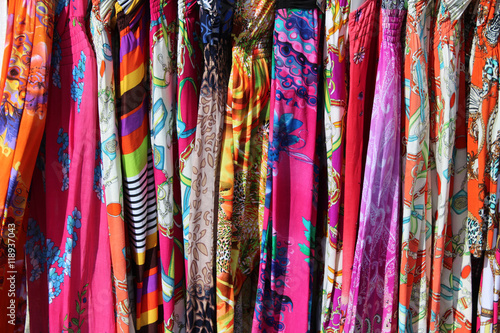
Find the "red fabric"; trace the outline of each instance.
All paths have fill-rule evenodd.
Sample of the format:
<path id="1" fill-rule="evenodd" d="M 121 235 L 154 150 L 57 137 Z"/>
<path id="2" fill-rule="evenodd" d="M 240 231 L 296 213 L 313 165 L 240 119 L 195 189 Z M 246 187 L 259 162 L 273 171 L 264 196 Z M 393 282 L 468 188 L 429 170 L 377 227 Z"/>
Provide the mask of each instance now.
<path id="1" fill-rule="evenodd" d="M 348 301 L 356 238 L 360 204 L 362 177 L 364 170 L 375 87 L 377 65 L 378 61 L 379 37 L 379 19 L 380 7 L 377 0 L 368 0 L 349 16 L 349 41 L 350 75 L 349 99 L 346 124 L 345 188 L 344 203 L 343 266 L 342 289 L 342 305 L 346 306 Z"/>

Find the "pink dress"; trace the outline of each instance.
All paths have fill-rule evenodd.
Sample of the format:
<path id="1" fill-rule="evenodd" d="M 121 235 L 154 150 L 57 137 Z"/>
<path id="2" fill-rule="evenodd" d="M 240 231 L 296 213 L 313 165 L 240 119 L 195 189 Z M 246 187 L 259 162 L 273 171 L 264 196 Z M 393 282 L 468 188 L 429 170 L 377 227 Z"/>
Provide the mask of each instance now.
<path id="1" fill-rule="evenodd" d="M 45 141 L 42 145 L 33 182 L 31 197 L 31 217 L 28 222 L 26 250 L 28 289 L 30 304 L 30 323 L 32 332 L 44 328 L 49 332 L 73 331 L 78 332 L 115 332 L 114 305 L 112 290 L 110 252 L 106 211 L 101 180 L 101 153 L 99 139 L 96 58 L 84 28 L 84 17 L 87 7 L 87 0 L 73 0 L 65 7 L 59 5 L 56 9 L 56 23 L 47 116 Z"/>

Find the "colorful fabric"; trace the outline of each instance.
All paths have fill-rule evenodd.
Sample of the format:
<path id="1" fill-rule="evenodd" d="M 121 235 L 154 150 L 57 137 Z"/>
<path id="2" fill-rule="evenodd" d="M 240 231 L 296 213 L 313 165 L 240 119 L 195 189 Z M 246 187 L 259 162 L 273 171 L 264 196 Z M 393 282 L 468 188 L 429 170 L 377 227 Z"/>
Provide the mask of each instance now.
<path id="1" fill-rule="evenodd" d="M 468 1 L 443 1 L 436 5 L 432 30 L 432 46 L 429 56 L 430 128 L 430 167 L 432 186 L 432 250 L 427 264 L 432 266 L 429 285 L 429 331 L 433 332 L 454 330 L 467 332 L 471 330 L 472 316 L 472 307 L 470 273 L 470 254 L 465 237 L 467 202 L 467 189 L 464 184 L 466 162 L 465 137 L 465 94 L 459 89 L 460 69 L 460 53 L 463 48 L 460 38 L 461 24 L 460 17 L 469 3 Z"/>
<path id="2" fill-rule="evenodd" d="M 343 241 L 343 264 L 341 309 L 342 313 L 346 313 L 351 285 L 351 279 L 353 263 L 355 252 L 357 229 L 360 210 L 361 193 L 367 150 L 371 115 L 373 106 L 379 45 L 378 39 L 380 4 L 377 0 L 367 0 L 357 9 L 351 12 L 349 18 L 349 49 L 350 65 L 349 102 L 346 117 L 345 157 L 344 210 Z"/>
<path id="3" fill-rule="evenodd" d="M 122 8 L 122 0 L 116 3 L 117 24 L 120 36 L 119 71 L 118 107 L 120 118 L 120 146 L 122 150 L 122 167 L 124 178 L 124 217 L 128 227 L 128 233 L 132 255 L 136 292 L 136 329 L 140 332 L 163 330 L 163 323 L 160 292 L 161 288 L 161 274 L 158 255 L 157 209 L 155 192 L 154 171 L 152 152 L 150 140 L 148 115 L 149 101 L 149 84 L 147 67 L 149 62 L 148 23 L 146 1 L 141 0 L 125 3 Z"/>
<path id="4" fill-rule="evenodd" d="M 216 268 L 217 320 L 217 332 L 234 332 L 234 308 L 244 282 L 252 272 L 258 261 L 261 237 L 260 232 L 264 215 L 265 187 L 266 182 L 270 85 L 271 39 L 274 14 L 273 2 L 268 0 L 242 0 L 236 2 L 233 30 L 232 68 L 228 85 L 228 96 L 221 156 L 217 234 Z"/>
<path id="5" fill-rule="evenodd" d="M 382 26 L 382 40 L 377 72 L 377 84 L 375 90 L 360 211 L 360 220 L 354 260 L 349 301 L 344 328 L 345 332 L 397 332 L 397 300 L 399 253 L 400 160 L 400 151 L 401 83 L 401 27 L 405 12 L 401 2 L 393 9 L 389 6 L 381 10 Z"/>
<path id="6" fill-rule="evenodd" d="M 150 120 L 151 138 L 154 160 L 154 174 L 156 187 L 157 209 L 162 287 L 164 332 L 178 332 L 185 327 L 185 298 L 183 238 L 182 218 L 178 204 L 180 200 L 180 191 L 178 177 L 176 177 L 174 167 L 177 163 L 177 150 L 174 119 L 176 119 L 176 91 L 177 87 L 176 64 L 176 25 L 177 1 L 156 0 L 150 2 L 151 23 L 150 28 L 150 43 L 151 47 L 150 62 L 151 84 L 151 100 Z"/>
<path id="7" fill-rule="evenodd" d="M 201 47 L 199 19 L 199 7 L 195 0 L 178 0 L 178 26 L 177 49 L 177 108 L 176 129 L 178 144 L 179 174 L 180 178 L 181 204 L 184 249 L 188 249 L 189 243 L 188 235 L 189 229 L 190 199 L 191 189 L 192 167 L 192 154 L 194 149 L 199 97 L 201 80 L 203 56 L 201 51 Z M 185 267 L 186 277 L 188 264 L 187 259 L 187 252 L 184 252 Z"/>
<path id="8" fill-rule="evenodd" d="M 31 331 L 45 327 L 50 331 L 115 331 L 114 300 L 112 289 L 110 247 L 106 209 L 102 184 L 101 153 L 99 138 L 97 64 L 95 55 L 86 33 L 84 16 L 87 11 L 87 1 L 74 1 L 56 8 L 56 24 L 49 91 L 45 141 L 41 148 L 31 195 L 31 217 L 28 222 L 28 236 L 26 244 L 28 291 L 30 303 L 46 308 L 46 312 L 32 311 L 30 315 Z M 36 200 L 46 196 L 47 200 Z"/>
<path id="9" fill-rule="evenodd" d="M 119 142 L 119 134 L 115 104 L 115 87 L 111 41 L 111 30 L 109 22 L 114 1 L 104 1 L 94 0 L 90 20 L 90 24 L 94 49 L 96 53 L 98 88 L 97 95 L 99 115 L 99 124 L 101 143 L 102 170 L 101 174 L 107 213 L 113 277 L 113 289 L 115 300 L 115 319 L 118 332 L 128 332 L 132 321 L 129 296 L 130 269 L 127 270 L 127 262 L 130 258 L 129 248 L 126 242 L 126 229 L 123 217 L 123 199 L 121 157 L 121 152 Z"/>
<path id="10" fill-rule="evenodd" d="M 405 133 L 404 138 L 406 153 L 403 163 L 404 171 L 403 199 L 400 282 L 399 293 L 399 332 L 427 331 L 427 317 L 429 294 L 431 239 L 429 230 L 432 230 L 431 201 L 431 191 L 429 151 L 429 127 L 430 121 L 428 83 L 428 65 L 427 58 L 429 51 L 429 36 L 432 7 L 432 0 L 410 0 L 408 4 L 408 9 L 405 46 L 404 77 L 405 101 Z"/>
<path id="11" fill-rule="evenodd" d="M 28 215 L 25 211 L 38 149 L 40 145 L 46 120 L 49 78 L 53 36 L 55 7 L 52 1 L 41 0 L 28 2 L 13 0 L 8 2 L 7 19 L 1 23 L 7 27 L 1 37 L 5 41 L 0 76 L 0 204 L 1 233 L 0 250 L 0 326 L 4 332 L 23 332 L 26 312 L 26 276 L 24 270 L 25 244 Z"/>
<path id="12" fill-rule="evenodd" d="M 325 265 L 322 289 L 321 312 L 321 330 L 327 332 L 339 330 L 342 316 L 340 307 L 341 303 L 340 299 L 342 290 L 343 266 L 342 262 L 343 252 L 343 217 L 341 208 L 343 200 L 343 167 L 344 161 L 345 127 L 344 117 L 347 104 L 347 29 L 349 13 L 349 2 L 345 0 L 328 0 L 326 4 L 325 21 L 325 41 L 323 53 L 325 96 L 325 112 L 324 119 L 325 125 L 328 189 L 328 209 L 325 235 L 326 235 Z"/>
<path id="13" fill-rule="evenodd" d="M 477 326 L 477 332 L 494 332 L 498 330 L 499 316 L 498 317 L 500 280 L 499 268 L 500 252 L 498 248 L 498 188 L 500 140 L 500 119 L 498 115 L 498 87 L 499 75 L 498 70 L 499 48 L 498 44 L 499 40 L 498 31 L 500 24 L 498 9 L 499 1 L 480 1 L 477 8 L 477 15 L 476 28 L 472 45 L 472 53 L 470 61 L 470 72 L 471 78 L 468 102 L 467 168 L 468 172 L 468 211 L 467 230 L 472 254 L 477 257 L 484 255 L 484 262 L 478 299 Z"/>
<path id="14" fill-rule="evenodd" d="M 274 54 L 272 71 L 270 137 L 265 207 L 257 295 L 252 332 L 269 331 L 273 332 L 288 331 L 307 332 L 310 328 L 312 317 L 312 290 L 318 282 L 315 278 L 316 219 L 317 215 L 319 165 L 316 152 L 319 64 L 319 30 L 321 26 L 318 9 L 305 10 L 289 9 L 278 9 L 275 15 L 274 38 L 273 42 Z"/>
<path id="15" fill-rule="evenodd" d="M 234 0 L 203 0 L 200 5 L 203 9 L 201 13 L 201 22 L 202 38 L 204 45 L 204 69 L 200 92 L 194 152 L 192 156 L 192 173 L 190 201 L 188 244 L 187 253 L 188 266 L 187 279 L 187 331 L 191 332 L 203 329 L 208 332 L 216 331 L 215 315 L 216 311 L 216 297 L 214 276 L 215 260 L 215 240 L 216 220 L 218 172 L 220 163 L 222 136 L 225 110 L 227 101 L 227 88 L 230 69 L 229 38 L 231 32 Z"/>

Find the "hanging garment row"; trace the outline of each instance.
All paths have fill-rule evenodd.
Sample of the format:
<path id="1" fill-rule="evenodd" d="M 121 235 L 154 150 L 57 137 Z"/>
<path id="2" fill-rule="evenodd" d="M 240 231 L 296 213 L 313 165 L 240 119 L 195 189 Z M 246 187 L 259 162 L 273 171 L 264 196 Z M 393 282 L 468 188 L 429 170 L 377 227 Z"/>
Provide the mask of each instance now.
<path id="1" fill-rule="evenodd" d="M 7 0 L 6 20 L 0 19 L 2 43 L 0 125 L 0 332 L 7 332 L 480 332 L 500 331 L 499 310 L 500 271 L 498 239 L 498 181 L 500 165 L 499 68 L 500 0 L 198 0 Z"/>

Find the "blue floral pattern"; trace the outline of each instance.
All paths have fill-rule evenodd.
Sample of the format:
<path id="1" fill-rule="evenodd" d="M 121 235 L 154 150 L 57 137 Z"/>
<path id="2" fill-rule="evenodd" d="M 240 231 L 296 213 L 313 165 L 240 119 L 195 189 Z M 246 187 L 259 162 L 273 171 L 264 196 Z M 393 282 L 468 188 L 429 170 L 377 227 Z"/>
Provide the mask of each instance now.
<path id="1" fill-rule="evenodd" d="M 73 76 L 73 81 L 71 85 L 71 97 L 74 101 L 78 103 L 78 114 L 80 111 L 80 106 L 82 98 L 83 92 L 84 84 L 83 80 L 86 68 L 85 63 L 86 65 L 86 56 L 83 51 L 81 51 L 80 58 L 77 65 L 73 68 L 72 74 Z"/>
<path id="2" fill-rule="evenodd" d="M 93 189 L 97 194 L 98 199 L 103 203 L 104 203 L 104 193 L 102 183 L 102 168 L 101 149 L 101 145 L 99 141 L 98 143 L 95 155 L 96 164 L 97 164 L 95 168 L 94 169 L 94 176 Z"/>
<path id="3" fill-rule="evenodd" d="M 76 206 L 72 213 L 67 218 L 66 229 L 68 233 L 66 239 L 64 251 L 61 256 L 61 250 L 54 243 L 51 239 L 46 239 L 44 234 L 41 231 L 37 221 L 33 219 L 29 219 L 28 224 L 28 232 L 27 230 L 28 239 L 26 243 L 26 253 L 33 267 L 29 275 L 30 281 L 38 280 L 47 267 L 48 272 L 49 304 L 56 297 L 60 295 L 65 275 L 71 277 L 71 266 L 72 250 L 76 247 L 78 238 L 76 230 L 81 228 L 81 213 Z"/>
<path id="4" fill-rule="evenodd" d="M 68 133 L 64 132 L 63 128 L 59 128 L 58 134 L 57 143 L 61 145 L 58 151 L 58 160 L 62 166 L 62 171 L 63 175 L 61 191 L 68 190 L 69 186 L 69 172 L 71 160 L 70 160 L 68 152 L 66 150 L 69 145 L 69 140 Z"/>

